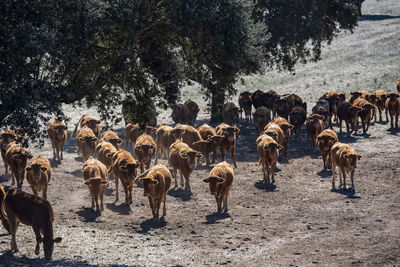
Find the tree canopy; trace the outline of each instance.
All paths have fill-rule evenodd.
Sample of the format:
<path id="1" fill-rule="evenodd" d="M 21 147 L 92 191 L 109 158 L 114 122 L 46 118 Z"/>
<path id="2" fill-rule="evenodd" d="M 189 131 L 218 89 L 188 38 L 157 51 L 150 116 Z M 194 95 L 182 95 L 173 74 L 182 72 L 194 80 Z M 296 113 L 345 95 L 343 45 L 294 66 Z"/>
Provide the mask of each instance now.
<path id="1" fill-rule="evenodd" d="M 218 120 L 225 95 L 235 93 L 233 85 L 242 74 L 250 74 L 274 67 L 292 70 L 298 61 L 319 60 L 322 43 L 332 41 L 341 29 L 352 30 L 357 24 L 357 7 L 349 0 L 257 0 L 253 1 L 227 0 L 168 0 L 84 0 L 24 1 L 3 0 L 0 5 L 0 127 L 17 126 L 34 141 L 44 136 L 44 124 L 51 118 L 66 120 L 62 104 L 81 103 L 96 107 L 102 119 L 110 123 L 120 119 L 116 117 L 115 109 L 125 98 L 132 97 L 141 105 L 151 102 L 161 107 L 165 107 L 179 100 L 179 89 L 189 81 L 195 81 L 202 85 L 205 94 L 212 102 L 212 116 Z M 143 124 L 149 118 L 145 112 L 137 120 Z"/>

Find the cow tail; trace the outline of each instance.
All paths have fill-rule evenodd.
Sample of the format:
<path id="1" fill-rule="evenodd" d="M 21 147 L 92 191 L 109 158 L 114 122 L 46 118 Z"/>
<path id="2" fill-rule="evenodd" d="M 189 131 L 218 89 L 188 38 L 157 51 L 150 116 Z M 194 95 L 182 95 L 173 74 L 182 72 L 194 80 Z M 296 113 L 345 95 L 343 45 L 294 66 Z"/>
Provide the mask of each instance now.
<path id="1" fill-rule="evenodd" d="M 262 159 L 260 156 L 258 163 L 258 169 L 262 164 Z"/>
<path id="2" fill-rule="evenodd" d="M 75 135 L 78 127 L 78 124 L 79 126 L 82 120 L 85 115 L 82 115 L 82 116 L 76 125 L 76 126 L 72 134 L 71 133 L 71 137 L 72 139 Z"/>

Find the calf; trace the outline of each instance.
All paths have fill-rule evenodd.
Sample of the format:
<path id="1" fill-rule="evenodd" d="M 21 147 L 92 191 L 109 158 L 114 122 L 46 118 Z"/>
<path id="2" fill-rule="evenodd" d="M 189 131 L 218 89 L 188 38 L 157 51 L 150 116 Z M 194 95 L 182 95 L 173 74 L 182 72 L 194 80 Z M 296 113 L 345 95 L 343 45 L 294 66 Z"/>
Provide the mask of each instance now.
<path id="1" fill-rule="evenodd" d="M 309 115 L 306 121 L 307 139 L 307 141 L 309 145 L 309 147 L 315 149 L 316 141 L 316 137 L 321 133 L 324 128 L 323 126 L 324 116 L 317 114 L 312 114 L 310 115 Z"/>
<path id="2" fill-rule="evenodd" d="M 121 149 L 112 155 L 112 166 L 108 169 L 108 173 L 113 172 L 115 177 L 115 181 L 116 201 L 120 200 L 119 199 L 118 185 L 120 179 L 123 186 L 125 194 L 125 203 L 132 203 L 132 193 L 133 181 L 137 174 L 137 168 L 140 166 L 129 152 L 123 149 Z"/>
<path id="3" fill-rule="evenodd" d="M 185 143 L 179 140 L 178 140 L 172 144 L 170 148 L 170 153 L 169 157 L 173 170 L 173 175 L 175 179 L 175 189 L 178 185 L 177 178 L 177 171 L 179 170 L 180 175 L 181 179 L 181 186 L 184 186 L 183 178 L 185 178 L 185 190 L 191 191 L 189 181 L 190 176 L 197 164 L 197 159 L 202 157 L 201 153 L 192 149 Z"/>
<path id="4" fill-rule="evenodd" d="M 255 114 L 254 112 L 253 115 L 253 120 L 256 131 L 261 132 L 262 132 L 264 128 L 271 120 L 271 113 L 269 109 L 263 106 L 256 108 Z"/>
<path id="5" fill-rule="evenodd" d="M 345 93 L 339 93 L 335 91 L 329 90 L 320 98 L 322 98 L 328 101 L 330 110 L 329 109 L 330 115 L 330 117 L 335 116 L 334 121 L 337 122 L 337 107 L 340 103 L 345 101 Z"/>
<path id="6" fill-rule="evenodd" d="M 230 102 L 224 104 L 222 114 L 224 123 L 230 124 L 231 125 L 235 125 L 239 123 L 239 107 L 237 107 L 234 103 Z"/>
<path id="7" fill-rule="evenodd" d="M 53 226 L 54 216 L 52 207 L 48 201 L 36 196 L 14 189 L 10 189 L 6 194 L 2 204 L 1 211 L 3 217 L 6 218 L 9 223 L 11 235 L 11 250 L 16 252 L 19 251 L 16 242 L 16 232 L 20 222 L 21 223 L 32 227 L 35 233 L 36 241 L 35 254 L 38 255 L 40 251 L 40 243 L 43 243 L 44 254 L 46 260 L 51 260 L 54 247 L 54 243 L 58 243 L 62 241 L 61 237 L 53 238 Z"/>
<path id="8" fill-rule="evenodd" d="M 84 184 L 88 186 L 92 201 L 92 210 L 96 203 L 96 212 L 100 212 L 104 210 L 103 198 L 106 185 L 108 182 L 108 173 L 106 165 L 92 157 L 90 157 L 84 164 L 82 170 L 84 180 Z M 98 200 L 100 197 L 100 207 L 98 201 Z"/>
<path id="9" fill-rule="evenodd" d="M 144 191 L 143 195 L 148 197 L 150 207 L 152 211 L 153 216 L 154 220 L 159 218 L 159 211 L 162 201 L 163 203 L 163 213 L 162 217 L 165 217 L 166 213 L 166 196 L 169 189 L 171 185 L 172 180 L 172 176 L 170 172 L 166 166 L 162 165 L 156 165 L 142 174 L 136 178 L 134 182 L 138 181 L 143 185 Z"/>
<path id="10" fill-rule="evenodd" d="M 191 126 L 187 125 L 183 125 L 183 131 L 181 135 L 182 139 L 183 142 L 187 144 L 188 144 L 189 147 L 193 148 L 193 143 L 199 141 L 203 140 L 198 130 Z"/>
<path id="11" fill-rule="evenodd" d="M 169 147 L 174 143 L 176 139 L 173 133 L 173 128 L 169 126 L 166 125 L 162 125 L 157 129 L 156 134 L 156 145 L 157 149 L 155 159 L 155 163 L 156 165 L 158 161 L 158 157 L 159 153 L 162 159 L 164 157 L 164 153 L 166 153 L 169 163 Z"/>
<path id="12" fill-rule="evenodd" d="M 330 153 L 332 161 L 332 190 L 336 190 L 335 187 L 336 168 L 339 167 L 339 177 L 340 187 L 343 186 L 343 189 L 346 190 L 346 172 L 350 172 L 351 176 L 352 191 L 355 192 L 354 181 L 354 173 L 357 166 L 357 160 L 360 160 L 362 156 L 356 153 L 353 148 L 349 145 L 337 142 L 332 148 Z M 342 175 L 343 177 L 343 184 L 342 181 Z"/>
<path id="13" fill-rule="evenodd" d="M 240 131 L 238 127 L 228 125 L 224 123 L 222 123 L 216 127 L 217 135 L 222 136 L 224 136 L 220 144 L 221 157 L 221 161 L 225 161 L 225 155 L 227 150 L 231 150 L 231 154 L 235 169 L 236 168 L 237 168 L 236 160 L 235 159 L 235 154 L 236 134 Z"/>
<path id="14" fill-rule="evenodd" d="M 204 162 L 204 158 L 208 167 L 210 163 L 210 161 L 209 154 L 214 151 L 215 151 L 215 147 L 211 139 L 208 140 L 201 140 L 193 143 L 193 149 L 202 153 L 203 157 L 202 158 Z"/>
<path id="15" fill-rule="evenodd" d="M 284 133 L 282 129 L 281 129 L 279 125 L 273 122 L 268 123 L 265 128 L 263 133 L 273 138 L 278 144 L 282 145 L 284 140 Z"/>
<path id="16" fill-rule="evenodd" d="M 358 127 L 358 117 L 362 118 L 361 119 L 363 130 L 363 134 L 366 134 L 370 125 L 372 114 L 375 108 L 375 106 L 365 99 L 359 98 L 353 102 L 353 106 L 359 107 L 360 109 L 358 113 L 357 112 L 356 125 L 357 129 Z"/>
<path id="17" fill-rule="evenodd" d="M 325 129 L 329 127 L 332 128 L 331 118 L 330 113 L 330 109 L 329 102 L 326 100 L 322 98 L 320 98 L 312 109 L 312 113 L 314 114 L 318 114 L 324 117 L 323 124 L 323 129 Z"/>
<path id="18" fill-rule="evenodd" d="M 293 125 L 289 124 L 287 120 L 281 117 L 275 117 L 273 121 L 275 123 L 282 129 L 284 135 L 283 140 L 281 146 L 282 144 L 283 150 L 282 148 L 284 157 L 287 157 L 286 152 L 290 138 L 291 133 L 291 129 L 295 128 L 294 127 Z"/>
<path id="19" fill-rule="evenodd" d="M 305 109 L 301 106 L 294 106 L 292 110 L 291 110 L 289 122 L 294 126 L 295 138 L 298 139 L 299 139 L 300 133 L 302 126 L 306 120 L 307 116 L 307 113 Z"/>
<path id="20" fill-rule="evenodd" d="M 217 211 L 220 212 L 224 211 L 225 213 L 228 212 L 228 204 L 227 200 L 230 193 L 229 193 L 234 177 L 234 173 L 231 165 L 226 162 L 222 162 L 218 164 L 211 170 L 208 178 L 203 179 L 204 182 L 209 184 L 211 195 L 215 196 L 217 204 Z M 223 206 L 221 205 L 223 200 Z"/>
<path id="21" fill-rule="evenodd" d="M 50 182 L 51 178 L 52 171 L 49 160 L 40 155 L 36 159 L 35 158 L 27 168 L 26 166 L 26 178 L 31 186 L 34 195 L 38 197 L 38 192 L 43 190 L 42 197 L 43 199 L 47 200 L 47 191 L 48 183 Z"/>
<path id="22" fill-rule="evenodd" d="M 83 159 L 86 161 L 89 157 L 93 155 L 95 151 L 97 138 L 91 129 L 85 126 L 79 130 L 76 137 L 78 148 L 78 155 L 82 152 Z"/>
<path id="23" fill-rule="evenodd" d="M 256 109 L 261 106 L 265 106 L 265 103 L 263 103 L 263 94 L 264 94 L 261 90 L 257 90 L 251 94 L 251 101 L 255 109 Z"/>
<path id="24" fill-rule="evenodd" d="M 340 133 L 342 133 L 342 121 L 344 120 L 346 124 L 347 134 L 347 136 L 350 136 L 352 132 L 358 130 L 356 129 L 357 121 L 357 115 L 359 111 L 361 111 L 360 107 L 354 106 L 349 102 L 346 101 L 338 105 L 337 112 L 339 120 Z M 352 128 L 350 132 L 350 124 Z"/>
<path id="25" fill-rule="evenodd" d="M 2 215 L 1 211 L 1 207 L 6 194 L 2 185 L 0 183 L 0 219 L 4 228 L 6 229 L 9 234 L 10 234 L 10 226 L 8 220 Z"/>
<path id="26" fill-rule="evenodd" d="M 187 123 L 189 123 L 189 125 L 194 126 L 195 122 L 197 118 L 198 112 L 199 114 L 199 108 L 197 104 L 195 102 L 190 99 L 187 99 L 184 104 L 189 112 L 189 119 Z"/>
<path id="27" fill-rule="evenodd" d="M 144 172 L 144 164 L 147 170 L 150 168 L 151 160 L 154 156 L 157 148 L 156 143 L 151 136 L 145 133 L 138 137 L 134 149 L 140 165 L 141 172 Z"/>
<path id="28" fill-rule="evenodd" d="M 12 185 L 14 185 L 16 179 L 18 189 L 22 190 L 22 186 L 25 174 L 25 170 L 27 162 L 27 160 L 32 158 L 32 155 L 28 152 L 26 150 L 21 144 L 11 143 L 10 143 L 6 152 L 5 156 L 9 167 L 12 175 Z"/>
<path id="29" fill-rule="evenodd" d="M 136 124 L 129 123 L 126 127 L 126 136 L 125 134 L 126 140 L 125 149 L 128 149 L 129 143 L 131 140 L 134 148 L 137 138 L 144 133 L 151 135 L 152 133 L 157 131 L 157 128 L 155 128 L 151 126 L 146 126 L 144 130 L 142 130 L 140 129 L 140 125 L 136 123 Z"/>
<path id="30" fill-rule="evenodd" d="M 114 132 L 109 130 L 103 133 L 100 139 L 100 142 L 105 141 L 111 143 L 118 151 L 121 147 L 121 145 L 123 141 L 119 138 L 117 133 Z"/>
<path id="31" fill-rule="evenodd" d="M 189 124 L 191 123 L 191 117 L 190 112 L 187 106 L 183 104 L 176 104 L 172 106 L 172 112 L 171 116 L 172 120 L 176 123 Z"/>
<path id="32" fill-rule="evenodd" d="M 398 120 L 400 113 L 400 95 L 397 93 L 390 93 L 385 103 L 386 113 L 386 117 L 389 112 L 390 117 L 391 127 L 392 128 L 398 128 Z"/>
<path id="33" fill-rule="evenodd" d="M 49 121 L 47 128 L 47 132 L 51 142 L 53 151 L 53 158 L 58 160 L 62 160 L 63 158 L 63 148 L 67 138 L 67 131 L 68 127 L 65 124 L 56 122 L 55 121 L 51 121 L 50 123 Z"/>
<path id="34" fill-rule="evenodd" d="M 111 169 L 110 168 L 112 165 L 112 159 L 113 155 L 117 152 L 117 150 L 114 145 L 106 141 L 102 141 L 96 146 L 95 155 L 98 160 L 105 165 L 107 169 Z"/>
<path id="35" fill-rule="evenodd" d="M 71 136 L 72 137 L 74 137 L 77 131 L 78 126 L 79 124 L 81 128 L 85 126 L 91 129 L 96 137 L 98 137 L 100 132 L 100 121 L 93 118 L 89 116 L 85 115 L 83 115 L 78 122 Z"/>
<path id="36" fill-rule="evenodd" d="M 242 118 L 242 111 L 244 111 L 246 121 L 251 121 L 251 115 L 252 105 L 251 94 L 247 91 L 240 93 L 238 101 L 240 109 L 240 115 Z"/>
<path id="37" fill-rule="evenodd" d="M 332 130 L 328 129 L 326 129 L 321 132 L 317 137 L 317 145 L 323 160 L 324 167 L 324 171 L 331 168 L 331 161 L 330 152 L 332 147 L 338 140 L 337 134 Z"/>
<path id="38" fill-rule="evenodd" d="M 365 96 L 366 92 L 361 90 L 359 91 L 350 92 L 350 95 L 349 102 L 353 104 L 354 101 L 358 98 L 364 98 L 365 100 Z"/>
<path id="39" fill-rule="evenodd" d="M 6 159 L 6 152 L 8 148 L 8 145 L 13 142 L 17 142 L 17 136 L 14 130 L 9 129 L 0 135 L 0 144 L 1 154 L 5 167 L 5 174 L 8 174 L 8 163 Z"/>
<path id="40" fill-rule="evenodd" d="M 217 135 L 216 130 L 212 127 L 206 124 L 204 124 L 198 128 L 199 132 L 201 136 L 204 141 L 211 141 L 212 145 L 211 144 L 213 151 L 213 158 L 212 163 L 214 163 L 216 159 L 217 152 L 217 148 L 219 148 L 221 143 L 224 138 L 224 136 Z M 199 150 L 195 147 L 194 148 L 195 150 Z M 208 157 L 207 155 L 206 160 Z"/>
<path id="41" fill-rule="evenodd" d="M 283 148 L 281 145 L 276 142 L 273 138 L 265 134 L 260 136 L 257 140 L 257 149 L 259 157 L 258 166 L 262 166 L 263 172 L 263 183 L 275 183 L 274 172 L 279 154 L 279 150 Z"/>
<path id="42" fill-rule="evenodd" d="M 381 90 L 376 90 L 374 93 L 374 94 L 376 97 L 376 106 L 379 112 L 380 120 L 381 123 L 382 121 L 382 112 L 385 108 L 386 98 L 387 100 L 387 94 L 385 91 Z M 375 121 L 377 121 L 376 111 L 376 109 L 374 113 Z M 388 117 L 387 116 L 388 114 L 386 113 L 386 121 L 388 121 Z"/>

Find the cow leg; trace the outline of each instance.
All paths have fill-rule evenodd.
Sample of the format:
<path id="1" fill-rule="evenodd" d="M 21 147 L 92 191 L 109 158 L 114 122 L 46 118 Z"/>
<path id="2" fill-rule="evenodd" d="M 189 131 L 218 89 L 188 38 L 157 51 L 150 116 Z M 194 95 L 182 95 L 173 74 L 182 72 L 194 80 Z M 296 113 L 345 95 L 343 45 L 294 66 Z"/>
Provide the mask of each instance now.
<path id="1" fill-rule="evenodd" d="M 336 170 L 336 165 L 333 161 L 332 164 L 332 191 L 336 190 L 335 186 Z"/>
<path id="2" fill-rule="evenodd" d="M 189 182 L 189 174 L 184 176 L 185 180 L 185 190 L 189 190 L 187 191 L 191 192 L 191 190 Z M 181 177 L 182 179 L 182 176 Z M 182 181 L 183 183 L 183 180 Z"/>
<path id="3" fill-rule="evenodd" d="M 129 145 L 130 139 L 127 134 L 126 138 L 125 149 L 127 150 Z"/>
<path id="4" fill-rule="evenodd" d="M 12 184 L 13 186 L 16 182 L 16 180 L 14 172 L 11 170 L 12 180 L 11 186 Z"/>
<path id="5" fill-rule="evenodd" d="M 393 130 L 394 126 L 393 119 L 393 116 L 390 112 L 390 119 L 391 127 Z"/>
<path id="6" fill-rule="evenodd" d="M 342 187 L 344 191 L 345 190 L 347 189 L 346 184 L 346 173 L 344 169 L 341 169 L 339 173 L 343 174 L 342 175 L 343 181 Z"/>
<path id="7" fill-rule="evenodd" d="M 395 117 L 395 128 L 398 129 L 398 124 L 399 114 L 396 114 Z"/>
<path id="8" fill-rule="evenodd" d="M 206 165 L 209 166 L 210 164 L 210 158 L 209 153 L 206 153 L 205 157 Z"/>
<path id="9" fill-rule="evenodd" d="M 178 186 L 177 175 L 177 169 L 175 168 L 173 168 L 173 176 L 175 180 L 175 188 L 179 187 Z"/>
<path id="10" fill-rule="evenodd" d="M 390 121 L 388 119 L 388 109 L 385 109 L 386 118 L 386 122 Z"/>
<path id="11" fill-rule="evenodd" d="M 114 174 L 115 181 L 115 185 L 116 197 L 115 201 L 116 203 L 119 199 L 118 184 L 119 183 L 118 180 L 119 180 L 117 176 L 115 175 Z"/>
<path id="12" fill-rule="evenodd" d="M 56 159 L 56 150 L 55 145 L 53 140 L 51 138 L 51 142 L 53 153 L 53 158 Z"/>
<path id="13" fill-rule="evenodd" d="M 226 152 L 224 147 L 223 149 L 222 145 L 220 149 L 221 153 L 221 162 L 225 161 L 225 154 Z"/>
<path id="14" fill-rule="evenodd" d="M 95 202 L 93 190 L 91 190 L 89 189 L 90 194 L 91 198 L 91 207 L 93 210 L 95 206 Z"/>
<path id="15" fill-rule="evenodd" d="M 263 178 L 263 182 L 264 184 L 267 183 L 269 178 L 266 179 L 267 176 L 266 175 L 267 170 L 265 166 L 265 164 L 263 161 L 262 166 Z"/>
<path id="16" fill-rule="evenodd" d="M 364 119 L 362 118 L 361 117 L 361 121 L 363 129 L 363 133 L 365 136 L 366 132 L 366 123 Z"/>
<path id="17" fill-rule="evenodd" d="M 133 184 L 131 184 L 127 186 L 128 188 L 128 198 L 129 196 L 128 200 L 128 203 L 133 203 L 132 192 Z"/>
<path id="18" fill-rule="evenodd" d="M 164 196 L 157 198 L 156 201 L 155 206 L 156 204 L 156 211 L 155 209 L 156 217 L 154 218 L 159 218 L 159 212 L 161 204 L 163 197 Z"/>
<path id="19" fill-rule="evenodd" d="M 156 218 L 155 213 L 153 199 L 149 196 L 148 195 L 149 204 L 152 212 L 153 218 Z"/>
<path id="20" fill-rule="evenodd" d="M 277 162 L 275 160 L 271 165 L 271 182 L 274 183 L 275 183 L 274 172 L 274 171 L 276 167 Z"/>
<path id="21" fill-rule="evenodd" d="M 380 122 L 382 122 L 382 112 L 381 108 L 378 108 L 380 118 Z"/>
<path id="22" fill-rule="evenodd" d="M 324 167 L 325 172 L 327 170 L 326 163 L 326 155 L 322 155 L 322 156 Z"/>
<path id="23" fill-rule="evenodd" d="M 367 117 L 366 126 L 366 130 L 365 131 L 367 132 L 369 128 L 371 121 L 371 117 L 369 117 L 368 119 Z"/>
<path id="24" fill-rule="evenodd" d="M 328 169 L 332 169 L 332 165 L 331 154 L 329 153 L 327 157 L 328 159 Z"/>
<path id="25" fill-rule="evenodd" d="M 47 183 L 46 183 L 43 188 L 43 191 L 42 196 L 44 200 L 47 200 Z"/>
<path id="26" fill-rule="evenodd" d="M 348 121 L 346 121 L 346 126 L 347 134 L 348 138 L 351 134 L 350 131 L 350 126 Z"/>
<path id="27" fill-rule="evenodd" d="M 41 234 L 40 233 L 40 229 L 38 225 L 39 224 L 33 224 L 32 227 L 34 231 L 36 238 L 36 244 L 35 251 L 35 255 L 39 255 L 40 251 L 40 243 L 42 240 Z"/>
<path id="28" fill-rule="evenodd" d="M 140 163 L 140 168 L 142 174 L 144 171 L 144 163 L 142 160 Z"/>
<path id="29" fill-rule="evenodd" d="M 33 194 L 36 196 L 38 196 L 38 192 L 35 188 L 34 186 L 31 186 Z"/>
<path id="30" fill-rule="evenodd" d="M 355 193 L 354 178 L 354 173 L 355 171 L 354 168 L 351 172 L 351 184 L 352 188 L 351 186 L 352 193 L 353 191 Z"/>
<path id="31" fill-rule="evenodd" d="M 235 147 L 232 147 L 231 152 L 232 160 L 233 158 L 234 167 L 237 168 L 237 166 L 235 158 Z"/>
<path id="32" fill-rule="evenodd" d="M 221 212 L 222 211 L 220 199 L 216 194 L 215 198 L 217 203 L 217 212 Z"/>
<path id="33" fill-rule="evenodd" d="M 17 246 L 16 239 L 16 233 L 19 223 L 19 222 L 15 215 L 11 213 L 6 211 L 6 212 L 8 216 L 8 220 L 10 225 L 11 239 L 11 250 L 15 252 L 18 252 L 19 250 Z"/>
<path id="34" fill-rule="evenodd" d="M 63 160 L 63 150 L 64 144 L 61 144 L 60 147 L 60 159 Z"/>
<path id="35" fill-rule="evenodd" d="M 104 205 L 103 200 L 104 196 L 105 186 L 102 186 L 101 190 L 100 191 L 100 196 L 101 210 L 102 212 L 104 209 Z"/>
<path id="36" fill-rule="evenodd" d="M 213 150 L 213 156 L 212 163 L 215 163 L 216 158 L 217 154 L 217 152 L 215 148 Z"/>
<path id="37" fill-rule="evenodd" d="M 162 198 L 163 204 L 163 213 L 162 217 L 166 216 L 166 194 L 168 193 L 164 192 L 163 195 L 163 200 Z"/>
<path id="38" fill-rule="evenodd" d="M 181 184 L 180 182 L 182 188 L 184 185 L 184 179 L 181 171 L 179 169 L 180 176 L 181 180 L 180 178 Z"/>
<path id="39" fill-rule="evenodd" d="M 98 195 L 96 194 L 94 194 L 94 198 L 96 206 L 96 211 L 99 212 L 100 210 L 98 199 Z"/>
<path id="40" fill-rule="evenodd" d="M 223 208 L 224 206 L 224 213 L 227 213 L 228 211 L 228 205 L 227 198 L 228 200 L 229 191 L 227 190 L 229 190 L 228 188 L 225 192 L 223 199 L 224 203 Z"/>

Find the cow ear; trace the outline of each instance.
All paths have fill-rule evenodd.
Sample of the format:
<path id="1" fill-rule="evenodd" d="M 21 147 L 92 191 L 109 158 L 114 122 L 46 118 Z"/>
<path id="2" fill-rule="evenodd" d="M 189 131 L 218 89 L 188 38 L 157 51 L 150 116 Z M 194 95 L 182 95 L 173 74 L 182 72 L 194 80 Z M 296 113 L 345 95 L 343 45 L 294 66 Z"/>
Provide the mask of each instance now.
<path id="1" fill-rule="evenodd" d="M 139 178 L 139 181 L 142 185 L 143 183 L 146 178 L 145 177 L 143 178 Z"/>
<path id="2" fill-rule="evenodd" d="M 122 165 L 118 167 L 120 168 L 119 169 L 123 171 L 125 171 L 127 169 L 127 165 Z"/>
<path id="3" fill-rule="evenodd" d="M 47 172 L 47 168 L 42 166 L 40 167 L 41 171 L 45 172 L 46 170 Z"/>
<path id="4" fill-rule="evenodd" d="M 24 169 L 29 172 L 30 170 L 31 172 L 31 166 L 29 166 Z"/>
<path id="5" fill-rule="evenodd" d="M 18 159 L 18 155 L 14 154 L 16 155 L 12 155 L 12 159 L 17 160 Z"/>
<path id="6" fill-rule="evenodd" d="M 63 126 L 63 129 L 66 130 L 69 128 L 67 126 Z"/>
<path id="7" fill-rule="evenodd" d="M 362 157 L 360 154 L 357 154 L 357 158 L 359 161 Z"/>
<path id="8" fill-rule="evenodd" d="M 198 158 L 202 158 L 203 157 L 202 153 L 198 152 L 196 154 L 197 159 Z"/>
<path id="9" fill-rule="evenodd" d="M 240 131 L 240 129 L 236 127 L 235 126 L 235 130 L 233 130 L 237 133 L 241 132 Z"/>
<path id="10" fill-rule="evenodd" d="M 135 169 L 139 167 L 140 165 L 140 163 L 136 163 L 132 164 Z"/>
<path id="11" fill-rule="evenodd" d="M 152 182 L 155 186 L 156 184 L 157 186 L 158 182 L 157 180 L 151 180 L 151 184 Z"/>
<path id="12" fill-rule="evenodd" d="M 186 159 L 188 158 L 188 155 L 186 150 L 184 150 L 179 153 L 179 154 L 181 158 Z"/>
<path id="13" fill-rule="evenodd" d="M 217 183 L 220 184 L 224 183 L 225 181 L 226 180 L 220 177 L 217 177 Z"/>
<path id="14" fill-rule="evenodd" d="M 283 146 L 279 144 L 278 143 L 277 147 L 279 150 L 283 149 Z"/>
<path id="15" fill-rule="evenodd" d="M 83 137 L 79 137 L 77 140 L 80 142 L 84 142 L 85 140 Z"/>
<path id="16" fill-rule="evenodd" d="M 205 178 L 204 180 L 203 178 L 203 182 L 208 183 L 210 182 L 210 179 L 209 178 Z"/>
<path id="17" fill-rule="evenodd" d="M 349 157 L 348 153 L 347 155 L 346 153 L 343 157 L 346 159 L 350 158 Z"/>
<path id="18" fill-rule="evenodd" d="M 323 137 L 319 136 L 317 138 L 317 142 L 320 142 L 322 138 Z"/>
<path id="19" fill-rule="evenodd" d="M 62 238 L 60 237 L 58 237 L 52 240 L 54 241 L 52 242 L 56 243 L 60 243 L 62 240 Z"/>
<path id="20" fill-rule="evenodd" d="M 110 152 L 106 154 L 107 159 L 108 158 L 112 158 L 114 156 L 115 152 Z"/>
<path id="21" fill-rule="evenodd" d="M 102 123 L 98 120 L 97 119 L 95 123 L 97 124 L 99 124 Z"/>
<path id="22" fill-rule="evenodd" d="M 289 123 L 289 128 L 292 129 L 294 128 L 294 125 L 290 124 Z"/>
<path id="23" fill-rule="evenodd" d="M 122 142 L 121 138 L 120 140 L 119 138 L 117 141 L 118 144 L 121 144 Z"/>
<path id="24" fill-rule="evenodd" d="M 86 185 L 90 185 L 91 183 L 89 179 L 87 180 L 85 180 L 84 183 Z"/>
<path id="25" fill-rule="evenodd" d="M 107 180 L 103 180 L 102 179 L 101 184 L 105 184 L 103 185 L 108 184 L 108 181 Z"/>

